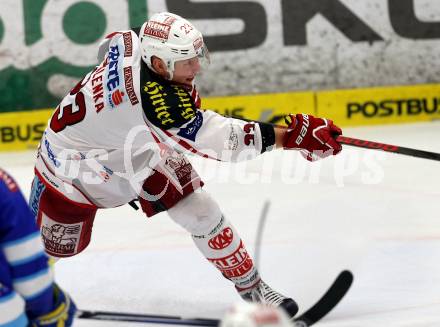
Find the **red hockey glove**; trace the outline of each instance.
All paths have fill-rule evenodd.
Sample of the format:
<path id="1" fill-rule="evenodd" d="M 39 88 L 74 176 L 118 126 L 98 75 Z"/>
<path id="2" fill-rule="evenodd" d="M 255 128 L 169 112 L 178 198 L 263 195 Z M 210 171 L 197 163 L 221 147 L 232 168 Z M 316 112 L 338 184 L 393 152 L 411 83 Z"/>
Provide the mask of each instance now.
<path id="1" fill-rule="evenodd" d="M 300 149 L 305 158 L 310 161 L 314 161 L 332 155 L 336 155 L 342 150 L 342 146 L 336 141 L 337 136 L 342 135 L 342 130 L 334 124 L 332 120 L 317 118 L 311 115 L 303 114 L 290 114 L 290 115 L 284 117 L 288 128 L 284 136 L 283 145 L 284 149 Z"/>

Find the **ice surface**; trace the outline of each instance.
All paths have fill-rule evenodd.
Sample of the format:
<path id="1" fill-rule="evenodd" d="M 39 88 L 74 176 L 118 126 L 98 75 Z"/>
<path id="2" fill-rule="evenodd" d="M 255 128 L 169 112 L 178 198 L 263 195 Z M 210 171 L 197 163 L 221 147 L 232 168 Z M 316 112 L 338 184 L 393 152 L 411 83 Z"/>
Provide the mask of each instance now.
<path id="1" fill-rule="evenodd" d="M 222 163 L 193 158 L 193 162 L 206 183 L 205 189 L 211 193 L 240 232 L 252 254 L 257 225 L 265 201 L 270 201 L 261 250 L 260 271 L 266 282 L 274 288 L 295 298 L 303 311 L 320 297 L 341 270 L 350 268 L 355 274 L 354 286 L 341 304 L 317 326 L 330 327 L 385 326 L 440 326 L 440 162 L 366 150 L 344 147 L 343 155 L 310 165 L 295 152 L 273 151 L 254 161 L 236 164 Z M 226 280 L 206 261 L 193 245 L 190 236 L 163 213 L 149 220 L 128 206 L 101 210 L 96 217 L 91 243 L 85 252 L 73 258 L 60 260 L 56 265 L 57 280 L 73 297 L 80 308 L 91 310 L 107 310 L 219 318 L 232 303 L 240 300 L 230 282 Z M 440 122 L 346 129 L 345 135 L 363 139 L 440 152 Z M 14 175 L 27 196 L 33 176 L 34 152 L 0 153 L 0 165 Z M 74 326 L 141 326 L 135 323 L 119 323 L 78 320 Z"/>

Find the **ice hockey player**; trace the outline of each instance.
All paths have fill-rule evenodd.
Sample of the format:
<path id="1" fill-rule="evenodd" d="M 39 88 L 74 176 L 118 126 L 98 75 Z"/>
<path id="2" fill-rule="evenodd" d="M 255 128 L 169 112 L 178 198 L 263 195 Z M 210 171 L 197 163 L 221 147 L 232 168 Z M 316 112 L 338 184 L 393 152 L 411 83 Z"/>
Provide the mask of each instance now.
<path id="1" fill-rule="evenodd" d="M 93 222 L 97 209 L 118 207 L 138 199 L 145 214 L 149 217 L 166 210 L 170 218 L 189 232 L 199 250 L 222 274 L 232 282 L 243 299 L 282 307 L 293 317 L 298 309 L 296 302 L 270 288 L 261 278 L 239 235 L 213 198 L 202 189 L 203 183 L 186 157 L 188 153 L 222 161 L 248 160 L 274 148 L 298 149 L 304 152 L 309 160 L 336 154 L 341 151 L 341 145 L 334 140 L 342 132 L 332 121 L 303 114 L 287 115 L 288 128 L 275 128 L 271 125 L 224 117 L 208 110 L 201 110 L 201 101 L 195 86 L 195 78 L 209 59 L 209 53 L 201 34 L 192 23 L 177 15 L 166 13 L 156 13 L 138 29 L 112 33 L 102 42 L 98 54 L 99 64 L 67 94 L 56 109 L 41 140 L 31 201 L 42 235 L 47 253 L 57 257 L 68 257 L 78 254 L 86 248 L 90 241 Z"/>
<path id="2" fill-rule="evenodd" d="M 14 179 L 0 168 L 0 326 L 10 327 L 41 326 L 55 327 L 62 326 L 71 326 L 76 308 L 70 297 L 54 283 L 52 272 L 48 265 L 48 256 L 45 254 L 34 218 Z"/>

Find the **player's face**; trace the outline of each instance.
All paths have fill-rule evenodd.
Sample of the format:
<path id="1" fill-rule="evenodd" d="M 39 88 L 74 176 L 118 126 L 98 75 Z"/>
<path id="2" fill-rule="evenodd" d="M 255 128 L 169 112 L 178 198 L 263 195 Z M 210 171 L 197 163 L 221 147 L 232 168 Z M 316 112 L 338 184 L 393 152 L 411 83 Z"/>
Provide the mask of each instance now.
<path id="1" fill-rule="evenodd" d="M 198 56 L 193 58 L 184 60 L 176 61 L 175 64 L 173 76 L 173 81 L 182 84 L 190 86 L 192 85 L 194 79 L 201 69 L 201 68 Z"/>

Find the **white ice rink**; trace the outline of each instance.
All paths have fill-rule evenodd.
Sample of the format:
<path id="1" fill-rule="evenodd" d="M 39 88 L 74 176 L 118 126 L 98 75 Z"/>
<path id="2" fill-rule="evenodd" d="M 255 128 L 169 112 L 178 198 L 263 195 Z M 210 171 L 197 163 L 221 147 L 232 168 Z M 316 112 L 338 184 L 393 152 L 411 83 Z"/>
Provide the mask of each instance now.
<path id="1" fill-rule="evenodd" d="M 304 160 L 295 152 L 273 152 L 251 162 L 233 164 L 194 159 L 194 163 L 205 182 L 205 188 L 217 199 L 225 214 L 235 225 L 253 254 L 257 224 L 265 201 L 270 202 L 261 250 L 260 271 L 267 283 L 276 289 L 295 298 L 303 311 L 319 298 L 340 271 L 347 268 L 353 271 L 355 279 L 352 289 L 336 309 L 317 327 L 440 326 L 440 162 L 347 147 L 339 157 L 311 164 Z M 56 263 L 57 281 L 71 293 L 79 308 L 91 310 L 109 310 L 213 318 L 220 318 L 228 306 L 240 300 L 231 283 L 223 278 L 199 253 L 188 234 L 163 214 L 147 219 L 141 212 L 126 206 L 98 212 L 90 245 L 83 254 Z M 346 129 L 344 135 L 432 151 L 440 153 L 440 122 L 419 124 Z M 33 174 L 33 152 L 0 154 L 0 165 L 16 177 L 24 192 L 28 195 Z M 75 326 L 143 326 L 135 323 L 118 323 L 77 320 Z"/>

